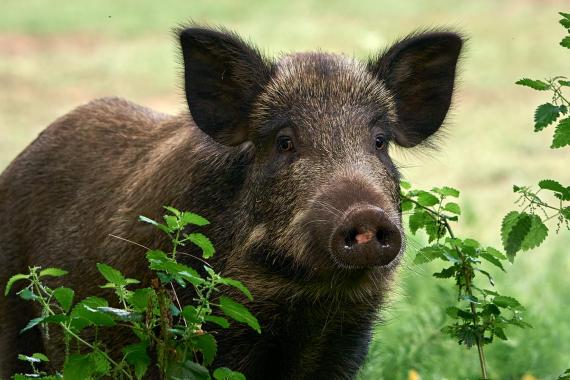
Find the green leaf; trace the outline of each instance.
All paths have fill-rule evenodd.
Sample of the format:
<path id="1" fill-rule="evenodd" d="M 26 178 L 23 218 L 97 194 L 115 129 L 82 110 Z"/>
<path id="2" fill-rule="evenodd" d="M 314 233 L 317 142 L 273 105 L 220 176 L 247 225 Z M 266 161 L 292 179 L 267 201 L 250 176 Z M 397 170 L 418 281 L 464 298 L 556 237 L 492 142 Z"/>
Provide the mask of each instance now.
<path id="1" fill-rule="evenodd" d="M 220 282 L 225 285 L 233 287 L 239 290 L 251 301 L 253 300 L 253 297 L 247 287 L 240 282 L 240 281 L 229 278 L 220 277 Z"/>
<path id="2" fill-rule="evenodd" d="M 457 270 L 456 266 L 453 266 L 446 268 L 439 272 L 433 274 L 434 277 L 439 278 L 448 278 L 452 277 L 456 274 L 456 270 Z"/>
<path id="3" fill-rule="evenodd" d="M 521 248 L 523 242 L 531 227 L 531 219 L 529 214 L 524 213 L 520 213 L 516 211 L 512 211 L 504 217 L 502 224 L 501 235 L 503 246 L 511 263 L 514 259 L 514 256 Z"/>
<path id="4" fill-rule="evenodd" d="M 409 220 L 409 227 L 412 234 L 416 234 L 417 231 L 425 226 L 426 214 L 424 211 L 417 211 L 417 210 L 412 214 L 410 215 Z"/>
<path id="5" fill-rule="evenodd" d="M 58 302 L 66 313 L 69 311 L 72 305 L 74 294 L 74 290 L 64 287 L 58 287 L 60 288 L 56 288 L 53 292 L 53 295 Z"/>
<path id="6" fill-rule="evenodd" d="M 499 268 L 504 272 L 505 272 L 505 270 L 500 260 L 496 258 L 496 257 L 489 253 L 484 251 L 480 253 L 480 257 L 491 263 Z"/>
<path id="7" fill-rule="evenodd" d="M 549 190 L 555 192 L 559 193 L 562 195 L 562 199 L 565 200 L 570 200 L 565 198 L 570 198 L 570 188 L 567 188 L 562 185 L 558 182 L 554 180 L 548 179 L 545 180 L 541 180 L 538 184 L 541 189 Z"/>
<path id="8" fill-rule="evenodd" d="M 447 202 L 443 208 L 443 209 L 452 213 L 459 215 L 461 214 L 461 210 L 459 205 L 458 204 L 453 202 L 449 202 L 448 204 Z"/>
<path id="9" fill-rule="evenodd" d="M 570 220 L 570 206 L 568 206 L 563 208 L 562 208 L 560 212 L 562 216 L 568 220 Z"/>
<path id="10" fill-rule="evenodd" d="M 70 314 L 72 319 L 70 327 L 75 331 L 78 332 L 84 328 L 91 325 L 100 326 L 115 326 L 115 321 L 108 315 L 96 309 L 99 307 L 104 307 L 108 306 L 108 302 L 104 299 L 92 296 L 83 300 L 74 306 Z"/>
<path id="11" fill-rule="evenodd" d="M 560 45 L 566 48 L 570 49 L 570 36 L 566 36 L 566 37 L 561 40 L 563 41 L 560 41 Z"/>
<path id="12" fill-rule="evenodd" d="M 28 330 L 29 330 L 43 322 L 46 317 L 36 317 L 38 318 L 31 319 L 27 324 L 20 332 L 20 334 Z"/>
<path id="13" fill-rule="evenodd" d="M 206 315 L 204 318 L 205 321 L 213 323 L 223 328 L 228 328 L 230 325 L 227 319 L 226 319 L 222 317 L 211 315 Z"/>
<path id="14" fill-rule="evenodd" d="M 208 366 L 212 363 L 215 357 L 217 349 L 216 339 L 210 334 L 205 334 L 201 335 L 197 335 L 191 338 L 195 348 L 202 352 L 203 358 L 203 365 Z"/>
<path id="15" fill-rule="evenodd" d="M 139 221 L 150 224 L 156 226 L 159 224 L 159 223 L 154 220 L 144 216 L 140 215 L 139 217 Z"/>
<path id="16" fill-rule="evenodd" d="M 550 148 L 560 148 L 565 146 L 570 145 L 570 117 L 562 119 L 557 126 L 555 130 L 552 144 Z"/>
<path id="17" fill-rule="evenodd" d="M 135 374 L 137 379 L 141 380 L 144 376 L 150 364 L 151 360 L 147 352 L 148 344 L 147 342 L 142 341 L 138 343 L 125 346 L 122 350 L 125 359 L 129 364 L 135 368 Z"/>
<path id="18" fill-rule="evenodd" d="M 528 250 L 537 247 L 544 241 L 548 234 L 548 229 L 541 219 L 538 215 L 530 215 L 531 224 L 528 232 L 522 242 L 521 247 L 522 250 Z"/>
<path id="19" fill-rule="evenodd" d="M 96 263 L 97 268 L 104 278 L 111 283 L 116 285 L 121 286 L 127 285 L 127 281 L 123 275 L 120 271 L 106 264 L 102 263 Z"/>
<path id="20" fill-rule="evenodd" d="M 38 298 L 33 291 L 31 287 L 31 285 L 28 286 L 17 293 L 23 300 L 32 301 L 36 301 Z"/>
<path id="21" fill-rule="evenodd" d="M 412 210 L 413 208 L 413 204 L 410 200 L 404 199 L 402 199 L 401 204 L 401 210 L 402 212 L 406 212 Z"/>
<path id="22" fill-rule="evenodd" d="M 10 278 L 7 283 L 6 286 L 4 294 L 6 297 L 9 293 L 9 292 L 14 284 L 16 282 L 20 280 L 27 279 L 29 279 L 30 275 L 22 274 L 17 274 L 10 277 Z"/>
<path id="23" fill-rule="evenodd" d="M 504 260 L 508 258 L 503 254 L 503 253 L 492 247 L 487 247 L 485 250 L 487 251 L 485 252 L 501 260 Z"/>
<path id="24" fill-rule="evenodd" d="M 561 86 L 570 87 L 570 81 L 564 80 L 559 80 L 558 82 Z"/>
<path id="25" fill-rule="evenodd" d="M 155 291 L 151 288 L 141 288 L 137 289 L 131 293 L 127 300 L 132 307 L 137 311 L 144 311 L 147 309 L 149 301 L 150 300 L 156 297 Z"/>
<path id="26" fill-rule="evenodd" d="M 45 269 L 40 271 L 39 276 L 40 278 L 45 276 L 60 277 L 66 275 L 68 272 L 62 269 L 58 268 L 47 268 Z"/>
<path id="27" fill-rule="evenodd" d="M 418 196 L 417 198 L 417 202 L 422 206 L 426 207 L 430 207 L 435 205 L 439 203 L 439 199 L 437 197 L 430 193 L 425 191 L 420 191 Z"/>
<path id="28" fill-rule="evenodd" d="M 32 356 L 32 358 L 34 358 L 44 362 L 49 362 L 49 358 L 44 354 L 42 353 L 34 353 Z"/>
<path id="29" fill-rule="evenodd" d="M 90 379 L 95 372 L 94 364 L 92 359 L 89 354 L 84 355 L 76 354 L 72 354 L 68 356 L 66 361 L 64 365 L 63 374 L 65 380 L 81 380 Z"/>
<path id="30" fill-rule="evenodd" d="M 499 327 L 495 327 L 494 332 L 495 336 L 496 336 L 502 340 L 508 340 L 508 339 L 504 332 L 503 328 Z"/>
<path id="31" fill-rule="evenodd" d="M 221 368 L 217 368 L 213 373 L 213 376 L 215 380 L 246 380 L 245 376 L 241 373 L 236 371 L 233 371 L 228 368 L 224 367 L 219 367 Z"/>
<path id="32" fill-rule="evenodd" d="M 446 186 L 445 186 L 441 188 L 433 188 L 432 191 L 441 195 L 445 197 L 449 196 L 458 198 L 460 194 L 460 191 L 454 188 Z"/>
<path id="33" fill-rule="evenodd" d="M 542 91 L 550 89 L 550 85 L 547 83 L 543 81 L 539 80 L 534 80 L 527 78 L 523 78 L 514 83 L 520 85 L 524 86 L 529 87 L 536 90 Z"/>
<path id="34" fill-rule="evenodd" d="M 259 333 L 261 333 L 259 322 L 257 320 L 249 311 L 245 306 L 235 301 L 228 297 L 221 296 L 219 301 L 220 305 L 220 309 L 228 316 L 235 320 L 246 324 Z"/>
<path id="35" fill-rule="evenodd" d="M 202 256 L 206 259 L 212 257 L 215 252 L 215 250 L 210 240 L 206 236 L 201 233 L 192 233 L 186 236 L 190 241 L 199 247 L 202 251 Z"/>
<path id="36" fill-rule="evenodd" d="M 197 214 L 190 212 L 184 212 L 181 217 L 181 222 L 185 225 L 191 224 L 199 226 L 204 226 L 210 224 L 208 220 L 201 216 Z"/>
<path id="37" fill-rule="evenodd" d="M 110 307 L 102 306 L 92 310 L 95 310 L 111 316 L 114 319 L 126 321 L 142 321 L 143 317 L 141 313 Z"/>
<path id="38" fill-rule="evenodd" d="M 400 179 L 400 187 L 407 190 L 411 188 L 411 184 L 407 181 L 402 179 L 401 181 Z"/>
<path id="39" fill-rule="evenodd" d="M 439 258 L 443 258 L 443 254 L 446 249 L 442 246 L 437 244 L 430 246 L 424 247 L 418 251 L 414 260 L 414 264 L 421 264 L 429 262 Z"/>
<path id="40" fill-rule="evenodd" d="M 210 377 L 208 369 L 197 363 L 190 360 L 188 360 L 182 363 L 178 362 L 172 362 L 169 366 L 165 378 L 175 380 L 209 380 Z"/>
<path id="41" fill-rule="evenodd" d="M 177 209 L 173 207 L 167 206 L 163 206 L 163 208 L 170 212 L 177 217 L 181 217 L 180 216 L 182 213 Z"/>
<path id="42" fill-rule="evenodd" d="M 163 251 L 157 250 L 151 250 L 147 252 L 146 257 L 150 264 L 150 268 L 157 271 L 163 271 L 171 275 L 176 279 L 182 279 L 194 285 L 201 285 L 204 281 L 194 269 L 179 263 L 166 255 Z"/>
<path id="43" fill-rule="evenodd" d="M 495 305 L 501 308 L 509 308 L 517 310 L 521 310 L 524 309 L 520 303 L 514 298 L 506 296 L 501 296 L 499 295 L 494 297 L 493 302 Z"/>
<path id="44" fill-rule="evenodd" d="M 550 103 L 546 103 L 537 107 L 534 117 L 535 125 L 535 133 L 543 129 L 552 123 L 559 117 L 560 113 L 559 107 Z"/>

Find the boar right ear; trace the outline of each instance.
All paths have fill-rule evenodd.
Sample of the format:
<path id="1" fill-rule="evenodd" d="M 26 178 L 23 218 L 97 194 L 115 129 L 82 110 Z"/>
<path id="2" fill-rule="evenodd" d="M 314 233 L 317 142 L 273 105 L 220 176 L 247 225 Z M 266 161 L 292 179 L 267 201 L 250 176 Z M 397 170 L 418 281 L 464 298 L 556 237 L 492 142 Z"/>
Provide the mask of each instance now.
<path id="1" fill-rule="evenodd" d="M 233 33 L 197 27 L 180 30 L 179 35 L 184 61 L 185 91 L 188 104 L 192 117 L 199 128 L 218 142 L 228 145 L 237 145 L 247 140 L 249 132 L 249 117 L 253 103 L 271 77 L 271 67 L 256 49 L 248 45 Z"/>
<path id="2" fill-rule="evenodd" d="M 428 32 L 409 36 L 394 45 L 376 59 L 369 62 L 369 70 L 388 87 L 394 97 L 399 125 L 395 133 L 395 139 L 398 144 L 405 147 L 412 147 L 423 141 L 437 131 L 442 124 L 450 106 L 454 85 L 457 63 L 462 45 L 462 39 L 459 35 L 449 32 Z"/>

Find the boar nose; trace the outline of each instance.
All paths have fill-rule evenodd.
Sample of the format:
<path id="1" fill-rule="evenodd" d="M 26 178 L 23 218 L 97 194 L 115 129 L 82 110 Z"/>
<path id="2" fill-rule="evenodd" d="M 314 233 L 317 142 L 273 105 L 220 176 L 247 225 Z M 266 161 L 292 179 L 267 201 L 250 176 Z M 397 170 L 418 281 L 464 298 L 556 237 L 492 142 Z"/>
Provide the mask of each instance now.
<path id="1" fill-rule="evenodd" d="M 331 245 L 332 253 L 341 265 L 353 267 L 385 266 L 392 262 L 399 254 L 402 244 L 401 234 L 399 230 L 382 209 L 371 206 L 365 206 L 353 210 L 347 213 L 333 232 L 331 238 Z"/>

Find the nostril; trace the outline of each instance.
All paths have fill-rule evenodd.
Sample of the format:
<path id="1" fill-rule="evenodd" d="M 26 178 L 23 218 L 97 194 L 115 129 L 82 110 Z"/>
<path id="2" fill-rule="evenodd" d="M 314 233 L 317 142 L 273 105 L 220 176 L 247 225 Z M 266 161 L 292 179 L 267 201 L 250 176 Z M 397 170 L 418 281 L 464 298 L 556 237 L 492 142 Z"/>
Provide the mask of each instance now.
<path id="1" fill-rule="evenodd" d="M 344 245 L 345 243 L 345 248 L 352 248 L 357 242 L 356 238 L 358 234 L 358 231 L 355 229 L 351 229 L 347 234 L 345 238 Z"/>
<path id="2" fill-rule="evenodd" d="M 388 247 L 390 244 L 390 233 L 389 233 L 382 229 L 378 230 L 376 234 L 376 238 L 379 243 L 382 247 Z"/>

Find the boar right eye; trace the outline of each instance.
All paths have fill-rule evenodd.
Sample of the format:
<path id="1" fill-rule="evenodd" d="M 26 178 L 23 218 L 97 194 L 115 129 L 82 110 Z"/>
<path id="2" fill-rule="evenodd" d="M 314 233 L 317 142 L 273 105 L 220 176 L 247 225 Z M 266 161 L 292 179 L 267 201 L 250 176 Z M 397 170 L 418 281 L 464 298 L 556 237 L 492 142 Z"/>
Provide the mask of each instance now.
<path id="1" fill-rule="evenodd" d="M 293 142 L 291 138 L 287 136 L 280 136 L 277 140 L 277 146 L 279 151 L 282 152 L 289 152 L 294 150 L 294 147 Z"/>

